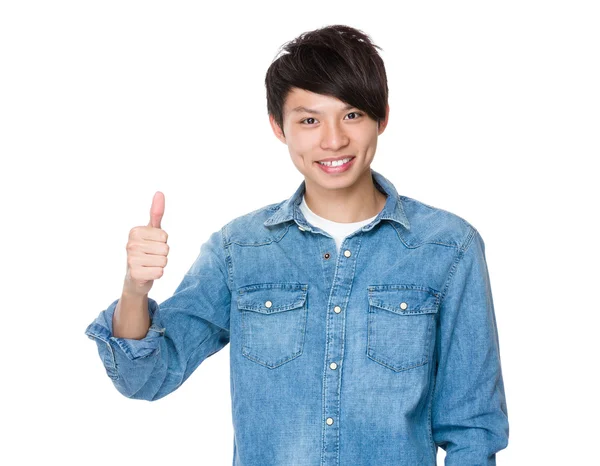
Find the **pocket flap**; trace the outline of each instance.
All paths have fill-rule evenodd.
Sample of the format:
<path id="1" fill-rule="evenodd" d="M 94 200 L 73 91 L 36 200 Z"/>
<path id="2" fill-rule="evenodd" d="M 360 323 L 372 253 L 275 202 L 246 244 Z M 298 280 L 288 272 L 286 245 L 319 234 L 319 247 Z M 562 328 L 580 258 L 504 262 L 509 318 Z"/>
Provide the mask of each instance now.
<path id="1" fill-rule="evenodd" d="M 237 304 L 239 309 L 253 311 L 267 314 L 289 310 L 304 306 L 306 298 L 308 284 L 288 283 L 266 283 L 245 286 L 238 290 Z"/>
<path id="2" fill-rule="evenodd" d="M 370 305 L 385 309 L 400 314 L 424 314 L 437 313 L 439 307 L 440 293 L 433 289 L 426 286 L 407 284 L 396 284 L 392 285 L 370 285 L 368 288 L 368 297 Z"/>

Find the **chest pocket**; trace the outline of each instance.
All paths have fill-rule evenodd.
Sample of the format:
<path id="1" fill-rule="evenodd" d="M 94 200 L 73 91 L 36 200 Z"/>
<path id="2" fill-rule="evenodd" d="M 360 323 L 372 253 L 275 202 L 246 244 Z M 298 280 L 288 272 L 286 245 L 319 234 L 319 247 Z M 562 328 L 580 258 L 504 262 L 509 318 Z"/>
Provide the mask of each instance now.
<path id="1" fill-rule="evenodd" d="M 241 350 L 243 355 L 250 360 L 267 367 L 273 369 L 300 356 L 303 352 L 307 317 L 307 291 L 308 285 L 293 283 L 265 283 L 245 286 L 238 290 L 237 306 L 241 314 Z"/>
<path id="2" fill-rule="evenodd" d="M 374 361 L 394 371 L 404 371 L 427 364 L 430 360 L 435 327 L 435 317 L 438 311 L 440 298 L 440 293 L 426 286 L 407 284 L 373 285 L 368 287 L 368 299 L 369 303 L 368 314 L 367 349 L 367 356 Z"/>

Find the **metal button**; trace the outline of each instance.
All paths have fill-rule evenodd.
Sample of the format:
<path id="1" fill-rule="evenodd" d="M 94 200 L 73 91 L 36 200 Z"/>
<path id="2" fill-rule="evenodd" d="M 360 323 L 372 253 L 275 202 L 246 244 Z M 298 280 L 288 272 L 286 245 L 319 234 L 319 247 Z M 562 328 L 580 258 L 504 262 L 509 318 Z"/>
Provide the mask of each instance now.
<path id="1" fill-rule="evenodd" d="M 407 309 L 408 306 L 407 303 L 403 302 L 400 304 L 400 308 L 404 310 Z"/>
<path id="2" fill-rule="evenodd" d="M 344 252 L 344 256 L 346 257 L 350 257 L 351 255 L 351 254 L 350 250 L 345 250 Z"/>
<path id="3" fill-rule="evenodd" d="M 326 422 L 328 425 L 332 425 L 334 421 L 333 422 L 333 418 L 329 417 L 330 418 L 327 418 Z"/>
<path id="4" fill-rule="evenodd" d="M 334 370 L 337 368 L 337 364 L 334 362 L 333 362 L 330 364 L 330 368 Z"/>
<path id="5" fill-rule="evenodd" d="M 340 313 L 341 311 L 341 307 L 339 306 L 335 306 L 334 308 L 334 312 L 336 313 Z"/>
<path id="6" fill-rule="evenodd" d="M 325 259 L 329 259 L 330 257 L 330 253 L 325 253 L 324 256 Z"/>
<path id="7" fill-rule="evenodd" d="M 272 306 L 272 302 L 268 300 L 268 301 L 265 302 L 265 306 L 268 308 L 270 308 Z"/>

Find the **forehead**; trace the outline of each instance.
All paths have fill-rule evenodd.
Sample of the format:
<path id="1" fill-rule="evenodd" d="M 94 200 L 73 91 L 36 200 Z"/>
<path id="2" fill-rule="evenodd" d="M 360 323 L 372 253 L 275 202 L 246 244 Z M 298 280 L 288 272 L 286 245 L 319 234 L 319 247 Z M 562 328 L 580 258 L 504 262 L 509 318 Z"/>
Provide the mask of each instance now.
<path id="1" fill-rule="evenodd" d="M 334 110 L 345 110 L 355 108 L 334 97 L 315 93 L 303 89 L 293 88 L 287 95 L 284 105 L 284 113 L 301 112 L 309 110 L 314 110 L 316 114 L 321 111 Z"/>

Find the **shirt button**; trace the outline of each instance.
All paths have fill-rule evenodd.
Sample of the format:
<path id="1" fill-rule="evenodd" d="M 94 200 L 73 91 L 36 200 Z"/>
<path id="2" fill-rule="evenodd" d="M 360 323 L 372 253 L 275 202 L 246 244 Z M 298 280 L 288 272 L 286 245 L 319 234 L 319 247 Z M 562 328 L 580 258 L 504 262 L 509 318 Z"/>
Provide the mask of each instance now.
<path id="1" fill-rule="evenodd" d="M 408 306 L 407 303 L 403 302 L 400 304 L 400 308 L 404 310 L 407 309 Z"/>
<path id="2" fill-rule="evenodd" d="M 270 301 L 266 301 L 265 304 L 266 307 L 269 308 L 272 306 L 272 302 Z"/>
<path id="3" fill-rule="evenodd" d="M 332 425 L 333 423 L 333 418 L 329 417 L 330 418 L 327 418 L 326 422 L 328 425 Z"/>
<path id="4" fill-rule="evenodd" d="M 350 257 L 351 255 L 351 254 L 350 250 L 345 250 L 344 252 L 344 256 L 346 257 Z"/>
<path id="5" fill-rule="evenodd" d="M 341 307 L 339 306 L 335 306 L 334 308 L 334 312 L 336 313 L 340 313 L 341 311 Z"/>
<path id="6" fill-rule="evenodd" d="M 306 231 L 305 230 L 303 227 L 299 226 L 298 225 L 298 229 L 302 231 Z"/>
<path id="7" fill-rule="evenodd" d="M 334 362 L 333 361 L 330 365 L 330 367 L 333 371 L 334 370 L 337 368 L 337 364 Z"/>
<path id="8" fill-rule="evenodd" d="M 330 257 L 330 253 L 325 253 L 324 256 L 325 259 L 329 259 Z"/>

